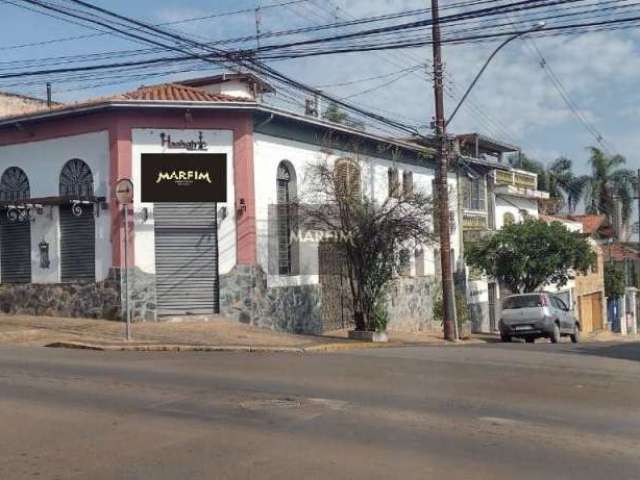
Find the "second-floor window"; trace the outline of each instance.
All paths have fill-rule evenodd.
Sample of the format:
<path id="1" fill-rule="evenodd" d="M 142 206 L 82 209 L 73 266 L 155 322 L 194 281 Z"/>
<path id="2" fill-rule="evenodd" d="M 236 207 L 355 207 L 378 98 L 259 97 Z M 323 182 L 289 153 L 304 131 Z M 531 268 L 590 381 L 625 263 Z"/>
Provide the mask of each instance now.
<path id="1" fill-rule="evenodd" d="M 389 197 L 396 198 L 400 197 L 400 189 L 399 174 L 398 169 L 394 168 L 389 168 L 387 174 L 388 172 L 388 187 Z"/>
<path id="2" fill-rule="evenodd" d="M 472 179 L 468 179 L 465 183 L 464 198 L 464 208 L 470 210 L 486 211 L 486 186 L 484 177 L 480 176 Z"/>
<path id="3" fill-rule="evenodd" d="M 413 172 L 406 170 L 404 170 L 402 178 L 403 190 L 403 194 L 405 197 L 409 197 L 413 196 L 414 192 Z"/>

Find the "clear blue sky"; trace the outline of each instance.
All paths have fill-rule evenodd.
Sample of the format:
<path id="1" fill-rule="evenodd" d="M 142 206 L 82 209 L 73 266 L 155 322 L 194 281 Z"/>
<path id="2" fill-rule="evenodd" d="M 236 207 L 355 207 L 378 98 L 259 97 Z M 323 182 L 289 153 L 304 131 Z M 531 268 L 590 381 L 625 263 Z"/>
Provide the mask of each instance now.
<path id="1" fill-rule="evenodd" d="M 576 119 L 553 86 L 549 76 L 539 66 L 538 47 L 586 119 L 599 130 L 616 151 L 626 156 L 630 168 L 640 168 L 640 137 L 636 133 L 640 112 L 640 94 L 637 87 L 640 76 L 640 27 L 634 30 L 535 40 L 535 44 L 518 40 L 505 49 L 491 65 L 466 106 L 451 127 L 456 131 L 478 131 L 521 146 L 530 155 L 547 163 L 562 154 L 573 159 L 577 172 L 587 172 L 586 146 L 596 143 L 593 137 Z M 323 86 L 386 75 L 376 80 L 364 80 L 347 85 L 325 87 L 328 92 L 411 123 L 428 124 L 433 114 L 431 89 L 422 70 L 403 75 L 394 73 L 430 59 L 430 48 L 424 48 L 405 52 L 353 54 L 283 62 L 273 65 L 309 84 Z M 21 9 L 5 3 L 0 3 L 0 50 L 3 62 L 122 50 L 144 47 L 123 39 L 106 36 L 13 49 L 17 45 L 92 33 L 88 29 Z M 263 9 L 261 24 L 263 32 L 327 23 L 331 21 L 425 7 L 425 0 L 305 0 L 293 5 Z M 167 22 L 257 6 L 255 0 L 220 0 L 215 2 L 200 0 L 108 0 L 95 3 L 124 14 L 156 23 Z M 495 44 L 445 47 L 448 91 L 454 99 L 460 95 Z M 255 34 L 255 18 L 252 12 L 181 24 L 174 27 L 201 40 L 219 40 Z M 57 99 L 65 101 L 133 89 L 143 83 L 155 83 L 177 76 L 173 74 L 166 77 L 141 78 L 114 85 L 104 85 L 104 80 L 54 84 L 54 93 Z M 7 86 L 5 80 L 0 89 L 43 96 L 44 84 Z M 11 71 L 16 65 L 3 64 L 0 71 Z M 262 6 L 285 0 L 261 0 Z M 180 76 L 200 76 L 208 72 L 201 71 Z M 453 99 L 447 98 L 449 110 L 453 107 Z M 252 44 L 229 44 L 234 47 Z"/>

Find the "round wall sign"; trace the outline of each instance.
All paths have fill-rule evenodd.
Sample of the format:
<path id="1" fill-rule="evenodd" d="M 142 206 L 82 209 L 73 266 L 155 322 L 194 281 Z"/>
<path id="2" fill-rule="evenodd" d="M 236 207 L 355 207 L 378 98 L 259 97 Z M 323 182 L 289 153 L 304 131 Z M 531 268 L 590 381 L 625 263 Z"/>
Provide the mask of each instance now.
<path id="1" fill-rule="evenodd" d="M 120 204 L 128 204 L 132 203 L 133 199 L 133 184 L 131 180 L 127 178 L 124 178 L 117 181 L 115 189 L 115 193 L 117 200 Z"/>

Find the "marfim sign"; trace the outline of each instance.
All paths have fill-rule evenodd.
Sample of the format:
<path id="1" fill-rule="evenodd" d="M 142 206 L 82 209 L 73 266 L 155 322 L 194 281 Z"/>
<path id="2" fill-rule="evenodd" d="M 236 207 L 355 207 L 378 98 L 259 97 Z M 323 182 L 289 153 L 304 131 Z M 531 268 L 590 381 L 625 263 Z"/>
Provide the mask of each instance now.
<path id="1" fill-rule="evenodd" d="M 226 174 L 226 154 L 205 154 L 174 153 L 170 154 L 142 154 L 141 163 L 141 202 L 226 202 L 226 187 L 227 183 Z"/>

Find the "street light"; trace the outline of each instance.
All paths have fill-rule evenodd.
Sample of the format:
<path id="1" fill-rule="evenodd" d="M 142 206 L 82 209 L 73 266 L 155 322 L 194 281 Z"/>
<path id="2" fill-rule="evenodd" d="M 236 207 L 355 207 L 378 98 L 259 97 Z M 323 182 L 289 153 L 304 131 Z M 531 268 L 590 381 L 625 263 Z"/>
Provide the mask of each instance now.
<path id="1" fill-rule="evenodd" d="M 509 43 L 518 38 L 530 33 L 541 29 L 545 27 L 546 23 L 541 21 L 531 28 L 527 30 L 519 32 L 508 38 L 496 48 L 486 61 L 469 86 L 452 113 L 446 121 L 445 126 L 448 126 L 475 85 L 491 61 L 499 51 Z"/>

